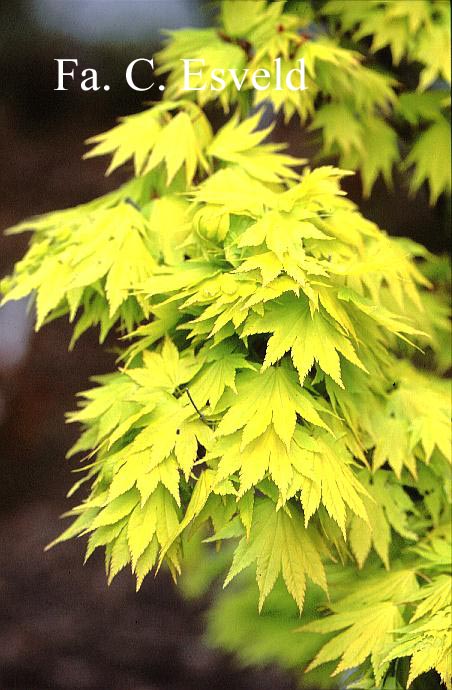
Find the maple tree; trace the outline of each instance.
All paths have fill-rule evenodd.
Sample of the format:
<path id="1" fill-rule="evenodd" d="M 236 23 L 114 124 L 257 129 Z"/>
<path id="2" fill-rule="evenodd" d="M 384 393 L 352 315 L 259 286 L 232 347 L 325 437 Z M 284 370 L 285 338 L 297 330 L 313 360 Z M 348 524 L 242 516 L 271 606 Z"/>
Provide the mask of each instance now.
<path id="1" fill-rule="evenodd" d="M 84 453 L 84 475 L 70 493 L 89 487 L 86 497 L 69 513 L 75 520 L 54 543 L 88 534 L 87 556 L 104 546 L 108 580 L 130 564 L 139 588 L 148 572 L 166 565 L 176 579 L 192 553 L 202 549 L 207 581 L 226 570 L 225 583 L 243 582 L 217 598 L 212 636 L 223 644 L 256 661 L 276 659 L 299 669 L 323 666 L 349 688 L 404 688 L 433 668 L 450 689 L 450 402 L 448 382 L 441 376 L 447 369 L 448 300 L 435 284 L 435 258 L 413 241 L 392 238 L 363 216 L 341 189 L 341 178 L 359 169 L 366 194 L 381 173 L 390 182 L 393 165 L 414 166 L 413 191 L 428 179 L 431 202 L 451 190 L 447 161 L 431 154 L 431 145 L 449 152 L 446 90 L 429 88 L 440 79 L 449 80 L 447 4 L 438 0 L 364 2 L 222 2 L 219 28 L 172 31 L 159 56 L 160 70 L 169 75 L 164 100 L 92 139 L 89 156 L 112 155 L 108 172 L 131 161 L 134 174 L 121 188 L 89 203 L 23 222 L 9 232 L 34 231 L 28 252 L 2 284 L 5 301 L 34 295 L 38 327 L 65 314 L 75 323 L 72 344 L 90 327 L 99 325 L 101 343 L 114 327 L 125 337 L 116 373 L 96 378 L 95 387 L 82 393 L 79 409 L 68 416 L 84 428 L 70 455 Z M 209 65 L 262 66 L 281 55 L 289 65 L 304 57 L 309 79 L 307 91 L 265 91 L 274 109 L 321 132 L 324 156 L 335 156 L 341 166 L 310 167 L 268 139 L 273 127 L 261 128 L 261 93 L 227 87 L 216 99 L 232 116 L 215 132 L 203 109 L 216 92 L 196 91 L 194 101 L 180 96 L 180 55 L 201 56 Z M 373 68 L 371 55 L 389 45 L 395 67 L 403 59 L 418 64 L 418 88 L 400 94 L 394 77 Z M 262 616 L 255 625 L 259 634 L 240 639 L 236 630 L 247 625 L 237 610 L 250 599 Z M 402 161 L 396 144 L 399 118 L 421 133 Z M 265 623 L 267 605 L 279 611 L 279 623 Z M 427 348 L 429 369 L 415 366 Z M 333 682 L 326 672 L 315 677 L 326 687 Z M 250 565 L 256 575 L 258 594 L 249 578 Z M 427 50 L 433 38 L 442 49 Z M 290 597 L 302 618 L 294 617 Z M 287 639 L 288 628 L 300 631 Z"/>

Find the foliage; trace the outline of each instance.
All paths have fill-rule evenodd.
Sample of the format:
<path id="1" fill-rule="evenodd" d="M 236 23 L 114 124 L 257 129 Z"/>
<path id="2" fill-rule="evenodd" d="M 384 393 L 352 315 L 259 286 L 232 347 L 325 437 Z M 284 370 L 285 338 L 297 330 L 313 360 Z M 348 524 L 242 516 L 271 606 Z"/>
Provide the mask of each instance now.
<path id="1" fill-rule="evenodd" d="M 234 115 L 215 133 L 203 111 L 204 101 L 177 100 L 178 55 L 200 53 L 208 64 L 263 64 L 280 54 L 293 61 L 302 54 L 312 77 L 308 91 L 272 104 L 324 130 L 325 151 L 337 144 L 341 158 L 361 170 L 369 192 L 380 170 L 388 176 L 398 155 L 395 132 L 384 118 L 392 110 L 414 125 L 432 119 L 437 142 L 443 101 L 424 89 L 445 69 L 422 52 L 422 41 L 444 21 L 445 11 L 441 3 L 420 3 L 426 12 L 412 15 L 406 3 L 354 3 L 355 15 L 347 3 L 329 2 L 315 14 L 308 4 L 260 3 L 222 3 L 222 28 L 175 32 L 160 56 L 165 71 L 170 70 L 166 100 L 93 138 L 89 156 L 111 154 L 110 170 L 133 160 L 134 177 L 118 190 L 88 204 L 25 222 L 10 231 L 34 230 L 28 252 L 2 284 L 5 301 L 32 294 L 36 301 L 37 327 L 63 314 L 75 321 L 73 343 L 90 326 L 99 324 L 101 341 L 115 325 L 126 338 L 117 372 L 95 379 L 96 386 L 81 394 L 79 409 L 68 416 L 84 428 L 71 454 L 84 453 L 83 476 L 71 493 L 88 484 L 88 495 L 68 513 L 76 519 L 54 543 L 87 534 L 87 556 L 104 546 L 109 582 L 129 563 L 139 588 L 145 576 L 165 564 L 177 578 L 196 530 L 225 550 L 217 562 L 228 569 L 224 584 L 241 579 L 251 566 L 257 577 L 259 610 L 265 611 L 274 587 L 303 614 L 289 664 L 313 669 L 326 663 L 333 674 L 348 672 L 349 687 L 407 687 L 422 673 L 434 668 L 449 688 L 447 584 L 450 580 L 450 484 L 450 399 L 448 382 L 439 376 L 448 366 L 444 351 L 448 328 L 447 311 L 441 291 L 435 291 L 435 259 L 412 241 L 391 238 L 361 214 L 341 189 L 341 179 L 351 172 L 329 165 L 312 169 L 267 139 L 273 128 L 261 129 L 261 112 L 246 117 L 245 104 L 230 85 L 220 100 L 223 107 L 238 105 Z M 332 18 L 357 40 L 373 34 L 372 51 L 391 44 L 396 62 L 404 55 L 423 64 L 419 91 L 397 99 L 394 80 L 362 65 L 362 57 L 324 36 L 306 37 L 298 31 L 320 16 Z M 411 149 L 407 164 L 415 162 L 414 188 L 428 176 L 433 199 L 451 183 L 441 168 L 432 176 L 424 163 L 428 147 L 420 141 Z M 384 33 L 387 12 L 406 38 L 400 43 Z M 408 675 L 400 674 L 399 658 L 411 657 Z M 343 134 L 341 118 L 362 119 Z M 427 348 L 429 370 L 416 367 Z M 261 659 L 268 644 L 251 653 Z M 365 157 L 358 152 L 366 137 Z M 330 615 L 318 616 L 320 604 Z"/>
<path id="2" fill-rule="evenodd" d="M 168 33 L 167 43 L 158 56 L 161 73 L 168 73 L 167 92 L 170 98 L 180 98 L 183 66 L 180 60 L 188 55 L 205 62 L 202 76 L 190 78 L 193 87 L 205 89 L 190 92 L 201 106 L 218 99 L 225 112 L 237 106 L 244 115 L 249 108 L 268 103 L 288 121 L 296 115 L 311 129 L 321 134 L 322 157 L 338 159 L 342 167 L 361 171 L 364 194 L 368 195 L 380 174 L 390 185 L 395 164 L 401 170 L 412 169 L 411 190 L 415 193 L 426 180 L 429 184 L 431 204 L 444 192 L 450 193 L 450 153 L 449 138 L 450 116 L 450 4 L 443 0 L 330 0 L 326 2 L 278 2 L 224 0 L 221 7 L 219 28 L 178 30 Z M 252 74 L 256 68 L 272 70 L 273 60 L 282 58 L 282 88 L 264 92 L 253 89 Z M 239 92 L 230 74 L 224 90 L 212 90 L 208 76 L 210 69 L 219 66 L 237 71 L 244 84 Z M 285 85 L 285 74 L 298 65 L 301 58 L 305 62 L 307 91 L 291 91 Z M 442 156 L 431 156 L 431 150 L 442 151 Z"/>
<path id="3" fill-rule="evenodd" d="M 437 686 L 425 673 L 434 668 L 447 686 L 451 675 L 450 604 L 450 544 L 439 535 L 394 565 L 389 573 L 374 566 L 358 573 L 343 565 L 327 565 L 327 579 L 335 584 L 331 599 L 326 605 L 330 615 L 318 618 L 318 609 L 322 602 L 321 590 L 310 588 L 301 619 L 297 617 L 296 612 L 280 583 L 269 598 L 263 614 L 257 616 L 255 606 L 255 586 L 249 577 L 243 578 L 238 588 L 219 594 L 209 614 L 209 635 L 210 641 L 238 654 L 244 664 L 277 662 L 298 672 L 307 665 L 306 682 L 322 688 L 341 687 L 365 689 L 370 688 L 399 689 L 409 685 L 417 689 Z M 319 673 L 319 664 L 326 664 L 333 678 Z M 367 673 L 357 669 L 361 660 L 367 659 Z M 200 543 L 190 557 L 208 557 L 206 553 L 199 553 Z"/>

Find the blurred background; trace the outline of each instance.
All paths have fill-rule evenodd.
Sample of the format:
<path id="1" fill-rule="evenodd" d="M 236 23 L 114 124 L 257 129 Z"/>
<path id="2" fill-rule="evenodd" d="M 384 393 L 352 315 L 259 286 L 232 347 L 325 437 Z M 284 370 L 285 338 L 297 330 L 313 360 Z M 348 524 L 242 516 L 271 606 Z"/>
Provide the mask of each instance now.
<path id="1" fill-rule="evenodd" d="M 44 554 L 44 546 L 62 530 L 59 515 L 70 507 L 65 495 L 73 482 L 70 463 L 63 458 L 77 436 L 77 429 L 64 424 L 64 414 L 75 407 L 75 394 L 89 386 L 89 376 L 113 370 L 115 358 L 108 348 L 99 347 L 95 333 L 85 333 L 72 353 L 67 352 L 71 329 L 65 320 L 55 321 L 38 334 L 33 333 L 33 317 L 24 301 L 0 308 L 0 690 L 194 690 L 232 688 L 236 690 L 295 690 L 295 680 L 277 669 L 238 669 L 234 660 L 206 647 L 202 640 L 204 612 L 209 601 L 185 602 L 165 574 L 147 578 L 139 594 L 135 594 L 133 577 L 123 571 L 108 588 L 100 551 L 83 567 L 83 544 L 73 541 Z M 119 185 L 128 170 L 104 178 L 105 159 L 81 160 L 85 139 L 113 125 L 116 117 L 141 110 L 143 96 L 127 87 L 124 77 L 126 66 L 136 57 L 151 57 L 159 47 L 162 28 L 211 25 L 214 13 L 213 5 L 195 0 L 5 0 L 0 3 L 0 231 L 31 215 L 82 203 Z M 441 204 L 430 209 L 425 189 L 414 199 L 408 199 L 406 180 L 396 181 L 396 195 L 377 183 L 370 200 L 360 200 L 360 184 L 357 178 L 347 181 L 347 189 L 366 214 L 391 233 L 412 237 L 437 252 L 446 251 L 445 210 Z M 77 58 L 81 67 L 95 67 L 111 87 L 109 92 L 83 93 L 74 84 L 67 92 L 56 91 L 56 57 Z M 26 251 L 27 235 L 7 237 L 0 233 L 0 279 Z M 304 155 L 315 153 L 315 145 L 295 119 L 288 132 L 292 153 Z M 282 126 L 274 134 L 280 141 L 288 138 Z"/>

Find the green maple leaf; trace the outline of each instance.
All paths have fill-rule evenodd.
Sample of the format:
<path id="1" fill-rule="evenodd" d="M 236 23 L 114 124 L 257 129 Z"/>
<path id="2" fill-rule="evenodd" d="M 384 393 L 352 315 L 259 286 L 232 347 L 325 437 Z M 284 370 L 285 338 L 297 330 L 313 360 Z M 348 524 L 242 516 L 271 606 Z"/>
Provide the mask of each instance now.
<path id="1" fill-rule="evenodd" d="M 395 658 L 410 656 L 410 668 L 407 683 L 408 687 L 419 676 L 433 669 L 437 670 L 445 686 L 450 690 L 452 673 L 452 649 L 450 632 L 452 623 L 452 611 L 450 603 L 433 614 L 429 611 L 428 615 L 420 620 L 398 629 L 400 636 L 391 646 L 389 651 L 385 656 L 383 663 L 387 663 Z M 451 583 L 449 577 L 449 593 Z"/>
<path id="2" fill-rule="evenodd" d="M 253 2 L 232 0 L 225 0 L 221 5 L 221 19 L 227 34 L 231 36 L 246 36 L 249 31 L 257 24 L 262 21 L 262 17 L 267 9 L 267 4 L 265 0 L 258 0 Z"/>
<path id="3" fill-rule="evenodd" d="M 345 613 L 335 614 L 323 620 L 310 623 L 300 629 L 301 632 L 322 633 L 338 633 L 330 641 L 325 644 L 308 667 L 307 671 L 314 669 L 320 665 L 341 658 L 332 675 L 357 667 L 370 657 L 377 684 L 381 682 L 385 669 L 383 664 L 386 648 L 394 638 L 394 630 L 404 622 L 397 606 L 388 601 L 372 606 Z"/>
<path id="4" fill-rule="evenodd" d="M 345 154 L 349 153 L 353 149 L 361 152 L 365 146 L 364 141 L 364 135 L 365 131 L 359 120 L 345 103 L 330 103 L 323 106 L 316 111 L 313 121 L 310 127 L 313 130 L 322 129 L 323 144 L 324 152 L 327 155 L 336 147 Z"/>
<path id="5" fill-rule="evenodd" d="M 284 296 L 278 301 L 266 307 L 263 316 L 253 315 L 246 321 L 244 335 L 269 332 L 273 333 L 268 342 L 263 367 L 267 368 L 282 358 L 286 352 L 290 351 L 294 365 L 299 374 L 301 384 L 316 361 L 320 368 L 334 380 L 339 386 L 343 387 L 339 353 L 352 363 L 365 370 L 349 338 L 340 331 L 323 309 L 311 313 L 308 300 L 302 297 Z"/>
<path id="6" fill-rule="evenodd" d="M 440 117 L 437 122 L 431 125 L 425 132 L 421 134 L 408 155 L 404 163 L 405 168 L 415 165 L 410 188 L 413 192 L 419 189 L 424 181 L 428 181 L 430 189 L 430 203 L 434 204 L 441 192 L 451 192 L 451 177 L 450 173 L 451 163 L 450 136 L 450 125 L 444 117 Z"/>
<path id="7" fill-rule="evenodd" d="M 365 134 L 365 155 L 361 156 L 355 149 L 347 153 L 343 152 L 340 164 L 350 169 L 359 169 L 362 177 L 364 195 L 369 196 L 373 186 L 380 174 L 381 174 L 389 186 L 392 180 L 392 167 L 400 158 L 398 148 L 396 132 L 387 124 L 383 120 L 371 115 L 362 118 L 362 127 Z"/>
<path id="8" fill-rule="evenodd" d="M 134 160 L 135 172 L 137 176 L 143 175 L 154 169 L 163 161 L 166 165 L 168 186 L 170 184 L 181 167 L 185 165 L 185 175 L 187 184 L 191 183 L 198 166 L 207 171 L 208 165 L 203 152 L 210 141 L 212 136 L 210 125 L 203 112 L 190 102 L 175 103 L 168 101 L 154 106 L 152 109 L 134 115 L 122 118 L 121 123 L 112 129 L 89 139 L 87 143 L 96 145 L 84 156 L 86 158 L 113 153 L 112 161 L 107 171 L 107 175 L 131 158 Z M 178 107 L 182 109 L 173 116 L 169 114 Z"/>
<path id="9" fill-rule="evenodd" d="M 407 92 L 400 94 L 397 105 L 397 112 L 412 125 L 419 125 L 424 120 L 435 121 L 441 118 L 441 110 L 447 103 L 449 99 L 447 92 L 439 89 L 425 92 Z"/>
<path id="10" fill-rule="evenodd" d="M 206 362 L 198 376 L 196 376 L 190 386 L 190 393 L 199 408 L 203 408 L 208 402 L 212 411 L 214 411 L 226 388 L 230 389 L 237 394 L 236 381 L 237 370 L 246 369 L 255 369 L 254 365 L 246 359 L 246 354 L 238 352 L 236 353 L 230 351 L 230 344 L 226 343 L 215 347 L 207 352 Z"/>
<path id="11" fill-rule="evenodd" d="M 372 545 L 387 568 L 389 570 L 389 547 L 391 543 L 391 527 L 405 539 L 417 541 L 417 534 L 408 528 L 408 515 L 416 512 L 416 508 L 406 492 L 398 483 L 392 481 L 392 476 L 387 471 L 377 470 L 371 480 L 366 471 L 360 474 L 359 479 L 368 495 L 362 497 L 367 513 L 367 522 L 357 515 L 352 518 L 350 530 L 350 545 L 360 568 L 362 568 L 368 556 Z"/>
<path id="12" fill-rule="evenodd" d="M 357 478 L 352 470 L 353 460 L 345 446 L 330 435 L 323 432 L 316 433 L 310 438 L 299 431 L 295 437 L 295 442 L 298 447 L 298 451 L 294 456 L 293 462 L 295 469 L 292 491 L 296 488 L 301 490 L 301 502 L 303 507 L 306 525 L 322 502 L 328 513 L 338 524 L 344 537 L 346 536 L 346 523 L 347 507 L 368 526 L 369 524 L 368 511 L 366 505 L 370 507 L 372 502 L 368 493 L 363 485 Z"/>
<path id="13" fill-rule="evenodd" d="M 243 372 L 237 376 L 237 396 L 230 395 L 229 400 L 224 403 L 228 408 L 221 420 L 217 430 L 218 435 L 228 435 L 243 428 L 241 448 L 242 450 L 252 441 L 261 435 L 271 423 L 282 442 L 289 447 L 295 430 L 297 415 L 308 422 L 323 428 L 329 428 L 319 415 L 322 408 L 311 395 L 300 387 L 295 372 L 289 364 L 285 363 L 281 366 L 269 368 L 260 372 Z"/>
<path id="14" fill-rule="evenodd" d="M 288 590 L 296 602 L 301 612 L 303 606 L 307 577 L 326 591 L 327 587 L 324 569 L 319 555 L 300 517 L 294 509 L 290 515 L 282 509 L 278 511 L 270 500 L 263 499 L 256 501 L 249 538 L 243 537 L 234 554 L 233 562 L 225 581 L 225 586 L 245 568 L 256 561 L 256 576 L 260 594 L 259 601 L 259 609 L 261 609 L 267 597 L 281 572 Z"/>
<path id="15" fill-rule="evenodd" d="M 264 129 L 257 129 L 262 114 L 258 112 L 253 116 L 240 122 L 238 112 L 218 132 L 209 147 L 208 153 L 214 157 L 232 163 L 237 164 L 251 176 L 266 182 L 279 182 L 282 178 L 297 179 L 297 175 L 291 168 L 307 161 L 303 159 L 298 159 L 289 155 L 279 153 L 285 146 L 272 143 L 262 144 L 274 126 Z"/>

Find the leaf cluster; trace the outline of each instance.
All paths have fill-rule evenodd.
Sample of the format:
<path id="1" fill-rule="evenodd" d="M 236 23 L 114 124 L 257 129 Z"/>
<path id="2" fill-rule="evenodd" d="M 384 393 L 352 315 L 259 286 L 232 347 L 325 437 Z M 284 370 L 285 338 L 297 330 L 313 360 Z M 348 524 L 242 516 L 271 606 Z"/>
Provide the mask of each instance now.
<path id="1" fill-rule="evenodd" d="M 361 171 L 364 195 L 369 195 L 379 175 L 391 186 L 394 165 L 402 171 L 412 170 L 410 189 L 414 194 L 427 180 L 432 204 L 443 191 L 450 195 L 450 148 L 448 142 L 450 122 L 450 5 L 442 0 L 384 0 L 380 2 L 332 0 L 325 3 L 240 0 L 222 0 L 218 28 L 180 30 L 168 32 L 166 44 L 157 56 L 160 73 L 168 75 L 167 98 L 174 99 L 185 98 L 182 60 L 187 56 L 204 61 L 202 77 L 191 77 L 194 90 L 189 94 L 202 106 L 217 100 L 225 112 L 237 105 L 245 115 L 249 108 L 270 104 L 275 113 L 282 112 L 286 122 L 295 116 L 320 135 L 321 156 L 338 160 L 342 167 Z M 252 75 L 256 69 L 268 69 L 271 74 L 275 59 L 280 59 L 282 67 L 282 88 L 260 91 L 253 90 Z M 300 58 L 304 60 L 306 71 L 306 91 L 291 91 L 285 84 L 285 74 L 299 65 Z M 219 65 L 225 69 L 226 88 L 213 90 L 208 74 Z M 243 83 L 239 91 L 228 70 L 235 70 Z M 390 70 L 382 57 L 388 48 L 391 52 L 392 62 Z M 431 156 L 431 150 L 442 151 L 442 156 Z M 417 75 L 413 85 L 412 72 Z"/>
<path id="2" fill-rule="evenodd" d="M 354 53 L 323 38 L 300 40 L 299 27 L 316 18 L 310 13 L 287 14 L 283 3 L 245 2 L 239 24 L 231 2 L 223 2 L 221 18 L 231 42 L 212 29 L 175 33 L 160 57 L 171 68 L 169 98 L 92 139 L 90 155 L 111 155 L 108 171 L 132 162 L 133 179 L 114 192 L 76 208 L 54 212 L 11 228 L 11 232 L 34 230 L 28 251 L 2 285 L 5 302 L 31 295 L 36 304 L 37 327 L 64 314 L 75 321 L 73 343 L 90 326 L 99 325 L 101 341 L 114 326 L 123 335 L 117 372 L 95 379 L 95 386 L 81 394 L 79 407 L 67 419 L 82 425 L 82 434 L 69 455 L 82 453 L 81 478 L 69 493 L 85 492 L 68 514 L 74 521 L 54 543 L 78 536 L 87 537 L 87 558 L 98 548 L 104 549 L 108 581 L 129 565 L 139 588 L 148 573 L 165 565 L 177 579 L 197 533 L 222 552 L 216 557 L 232 588 L 252 569 L 258 586 L 258 608 L 265 614 L 279 597 L 306 617 L 290 662 L 315 668 L 326 663 L 335 674 L 356 671 L 349 687 L 405 687 L 433 667 L 448 685 L 447 587 L 450 582 L 450 390 L 446 379 L 447 305 L 437 285 L 438 262 L 416 243 L 391 237 L 362 215 L 341 189 L 341 179 L 351 172 L 330 165 L 312 169 L 267 139 L 272 128 L 261 128 L 261 113 L 243 117 L 241 108 L 215 133 L 199 103 L 178 99 L 174 89 L 178 51 L 202 45 L 202 54 L 218 61 L 217 49 L 259 64 L 280 54 L 294 60 L 300 54 L 324 81 L 321 88 L 331 99 L 314 115 L 324 117 L 326 109 L 351 107 L 339 74 L 349 75 L 355 106 L 374 118 L 374 127 L 388 127 L 380 113 L 396 104 L 392 82 L 367 68 Z M 398 99 L 408 119 L 429 118 L 438 103 L 427 91 Z M 314 107 L 286 101 L 274 105 L 310 117 Z M 403 679 L 397 663 L 404 656 L 412 659 Z M 428 347 L 430 371 L 416 367 Z M 330 2 L 322 10 L 334 17 L 340 3 Z M 355 20 L 344 14 L 344 31 L 354 30 Z M 393 3 L 376 3 L 384 12 L 395 11 Z M 319 617 L 317 606 L 329 613 Z"/>

